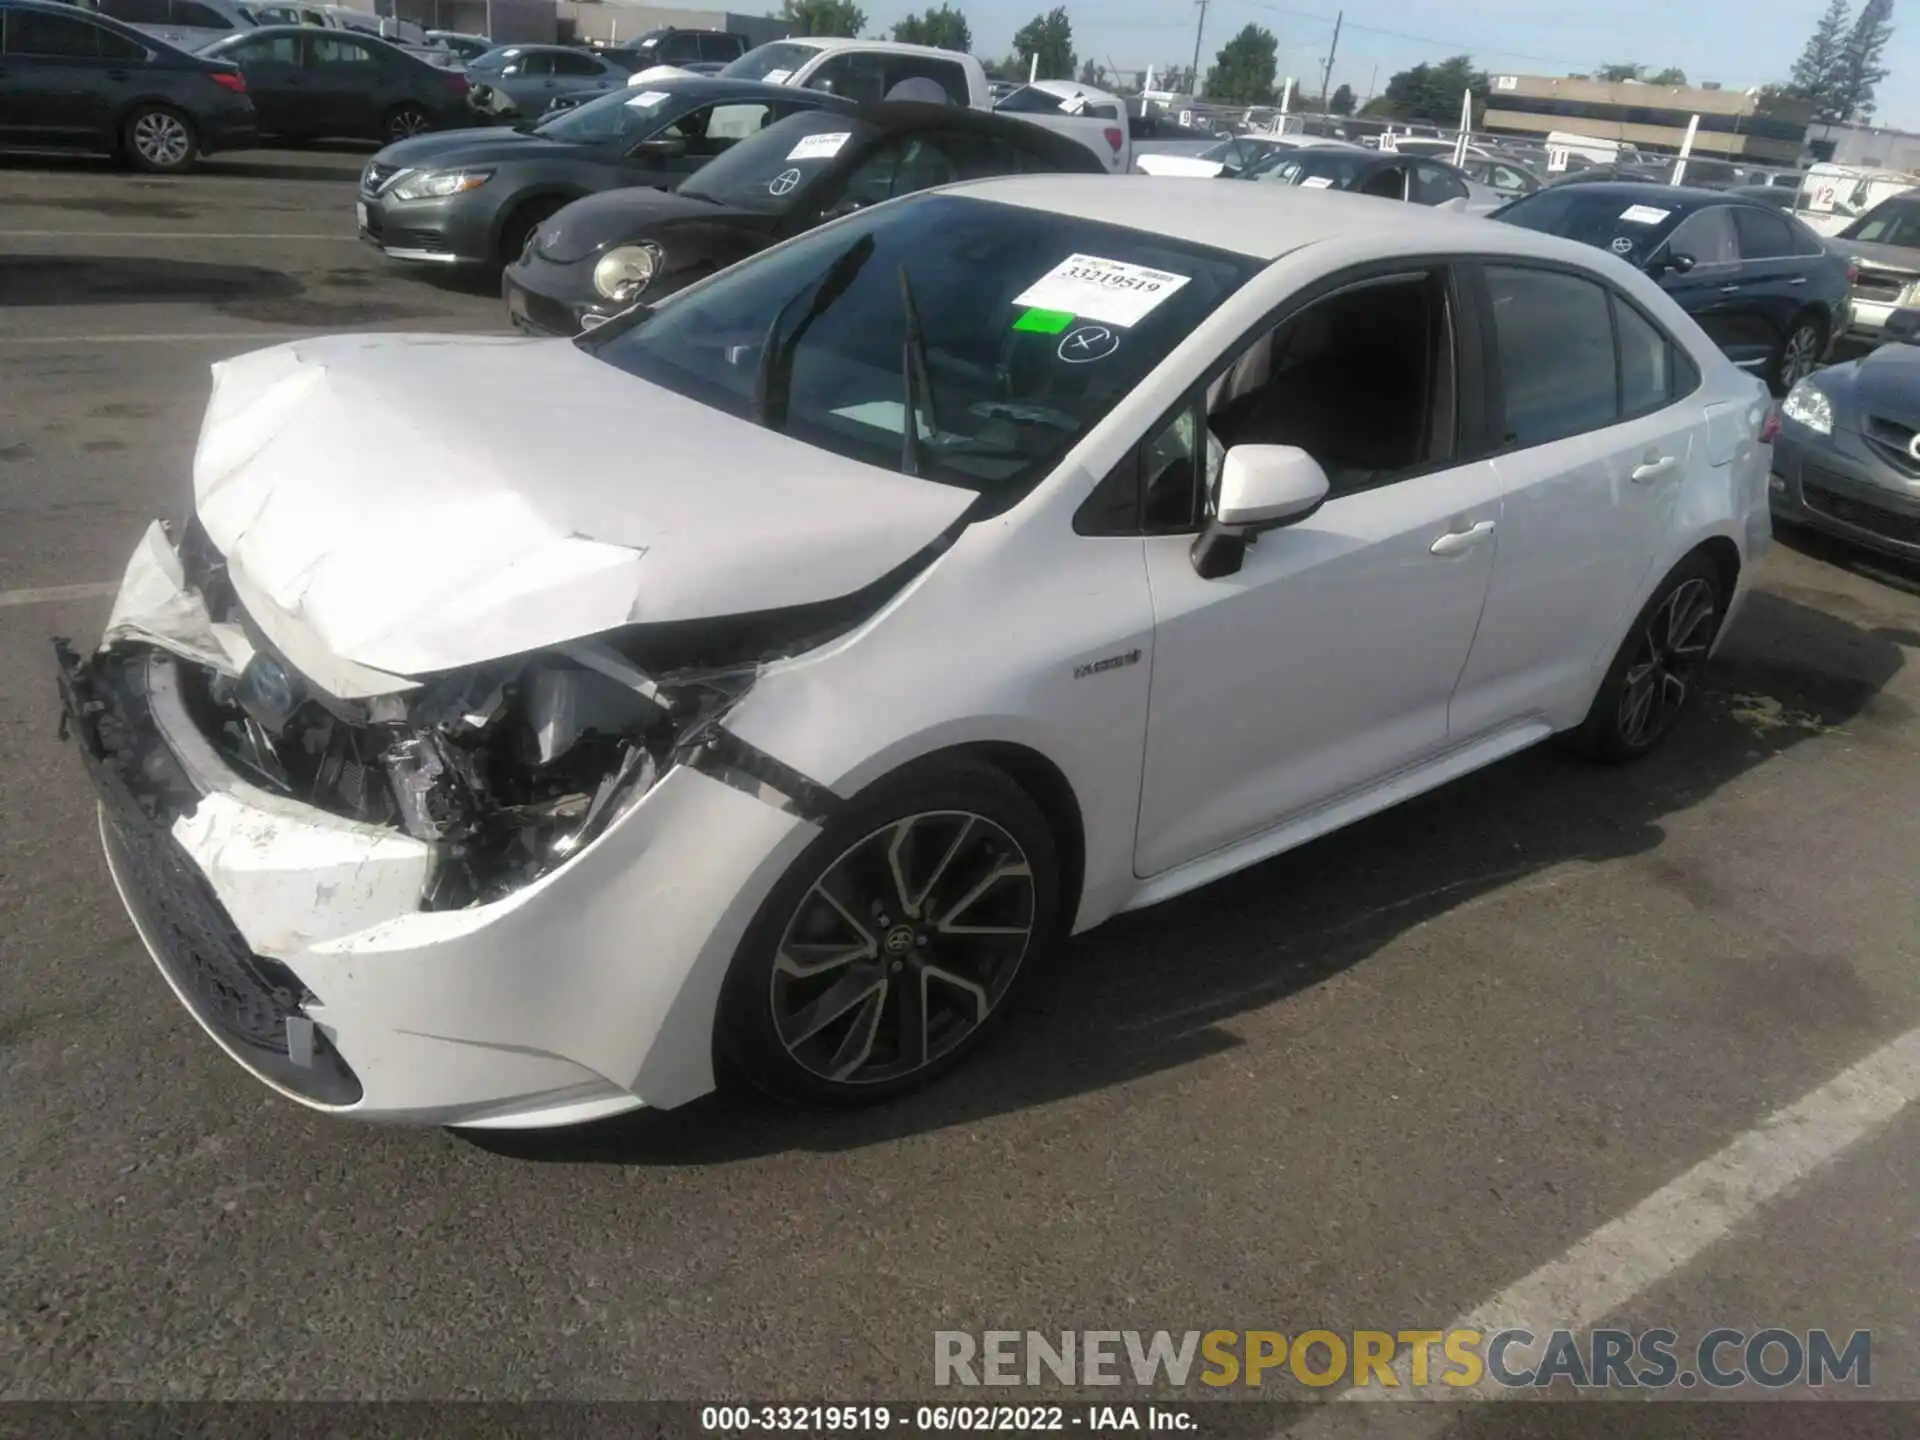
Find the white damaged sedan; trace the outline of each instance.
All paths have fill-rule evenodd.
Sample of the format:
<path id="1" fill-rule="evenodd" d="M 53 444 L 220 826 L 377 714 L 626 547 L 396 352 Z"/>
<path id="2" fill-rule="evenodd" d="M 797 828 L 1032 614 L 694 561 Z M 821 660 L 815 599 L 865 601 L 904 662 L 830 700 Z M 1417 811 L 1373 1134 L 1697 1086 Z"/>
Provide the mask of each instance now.
<path id="1" fill-rule="evenodd" d="M 1600 251 L 1515 228 L 1311 190 L 1050 176 L 964 185 L 857 212 L 572 341 L 361 335 L 287 344 L 219 364 L 194 466 L 195 519 L 174 537 L 156 524 L 137 549 L 98 649 L 58 645 L 65 719 L 100 793 L 104 848 L 133 922 L 176 996 L 235 1061 L 295 1101 L 372 1119 L 494 1127 L 550 1126 L 694 1099 L 732 1072 L 782 1095 L 837 1102 L 893 1095 L 957 1061 L 986 1035 L 1060 938 L 1213 880 L 1557 733 L 1613 760 L 1645 754 L 1668 733 L 1768 544 L 1769 403 L 1657 286 Z"/>

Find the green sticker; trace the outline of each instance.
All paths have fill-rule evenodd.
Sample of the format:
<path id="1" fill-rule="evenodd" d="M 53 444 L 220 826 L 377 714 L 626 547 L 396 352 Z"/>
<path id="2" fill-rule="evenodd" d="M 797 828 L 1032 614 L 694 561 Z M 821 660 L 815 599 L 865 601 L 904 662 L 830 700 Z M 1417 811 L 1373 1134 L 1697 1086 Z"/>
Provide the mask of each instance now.
<path id="1" fill-rule="evenodd" d="M 1036 308 L 1026 310 L 1015 323 L 1013 328 L 1017 331 L 1052 335 L 1062 333 L 1073 324 L 1074 316 L 1065 312 Z"/>

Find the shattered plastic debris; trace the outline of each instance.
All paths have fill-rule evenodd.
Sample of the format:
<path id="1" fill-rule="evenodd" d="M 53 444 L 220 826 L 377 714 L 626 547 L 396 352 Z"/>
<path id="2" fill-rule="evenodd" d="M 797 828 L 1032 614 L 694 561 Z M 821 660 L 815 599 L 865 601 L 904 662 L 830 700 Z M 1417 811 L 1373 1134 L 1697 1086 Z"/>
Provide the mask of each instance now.
<path id="1" fill-rule="evenodd" d="M 229 677 L 237 677 L 252 657 L 254 647 L 237 625 L 215 624 L 199 591 L 188 588 L 178 555 L 159 521 L 151 523 L 129 560 L 101 641 L 102 648 L 123 640 L 141 640 Z"/>

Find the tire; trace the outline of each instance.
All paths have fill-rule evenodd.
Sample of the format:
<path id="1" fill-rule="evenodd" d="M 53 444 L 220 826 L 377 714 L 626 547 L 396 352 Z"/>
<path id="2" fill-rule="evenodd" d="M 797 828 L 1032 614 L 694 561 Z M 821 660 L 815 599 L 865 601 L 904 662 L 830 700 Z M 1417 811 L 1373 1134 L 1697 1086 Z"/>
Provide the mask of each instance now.
<path id="1" fill-rule="evenodd" d="M 1803 314 L 1796 317 L 1769 361 L 1767 379 L 1774 393 L 1783 395 L 1817 366 L 1825 348 L 1826 338 L 1824 324 L 1812 314 Z"/>
<path id="2" fill-rule="evenodd" d="M 192 121 L 179 111 L 164 105 L 142 104 L 134 107 L 125 118 L 121 131 L 121 152 L 136 169 L 156 174 L 181 174 L 193 169 L 198 160 L 199 145 Z"/>
<path id="3" fill-rule="evenodd" d="M 951 756 L 918 764 L 869 788 L 837 814 L 776 885 L 744 935 L 724 983 L 716 1026 L 716 1059 L 753 1085 L 778 1099 L 846 1106 L 878 1102 L 922 1086 L 956 1064 L 999 1024 L 1060 926 L 1060 873 L 1054 836 L 1034 800 L 1001 770 L 977 760 Z"/>
<path id="4" fill-rule="evenodd" d="M 533 231 L 568 202 L 550 197 L 525 203 L 510 214 L 499 232 L 499 249 L 494 261 L 496 268 L 503 269 L 519 259 Z"/>
<path id="5" fill-rule="evenodd" d="M 1662 582 L 1634 622 L 1615 657 L 1581 727 L 1571 737 L 1576 748 L 1601 761 L 1617 763 L 1640 759 L 1664 742 L 1694 689 L 1694 680 L 1712 647 L 1727 605 L 1726 585 L 1719 569 L 1707 555 L 1697 551 L 1684 559 Z"/>
<path id="6" fill-rule="evenodd" d="M 392 144 L 426 132 L 433 128 L 432 118 L 422 106 L 408 102 L 394 106 L 383 118 L 381 126 L 382 137 L 385 143 Z"/>

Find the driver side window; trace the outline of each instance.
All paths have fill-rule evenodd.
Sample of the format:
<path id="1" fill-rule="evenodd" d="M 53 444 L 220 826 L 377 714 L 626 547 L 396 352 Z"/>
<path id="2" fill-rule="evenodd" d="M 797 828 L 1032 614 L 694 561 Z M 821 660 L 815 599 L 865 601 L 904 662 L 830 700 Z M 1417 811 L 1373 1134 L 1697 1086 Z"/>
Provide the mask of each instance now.
<path id="1" fill-rule="evenodd" d="M 1684 220 L 1674 231 L 1667 243 L 1668 253 L 1691 255 L 1697 267 L 1736 263 L 1738 256 L 1734 228 L 1729 210 L 1722 205 L 1698 211 Z"/>
<path id="2" fill-rule="evenodd" d="M 1393 165 L 1376 172 L 1365 180 L 1359 188 L 1360 194 L 1395 200 L 1405 200 L 1407 196 L 1407 173 L 1405 165 Z"/>

